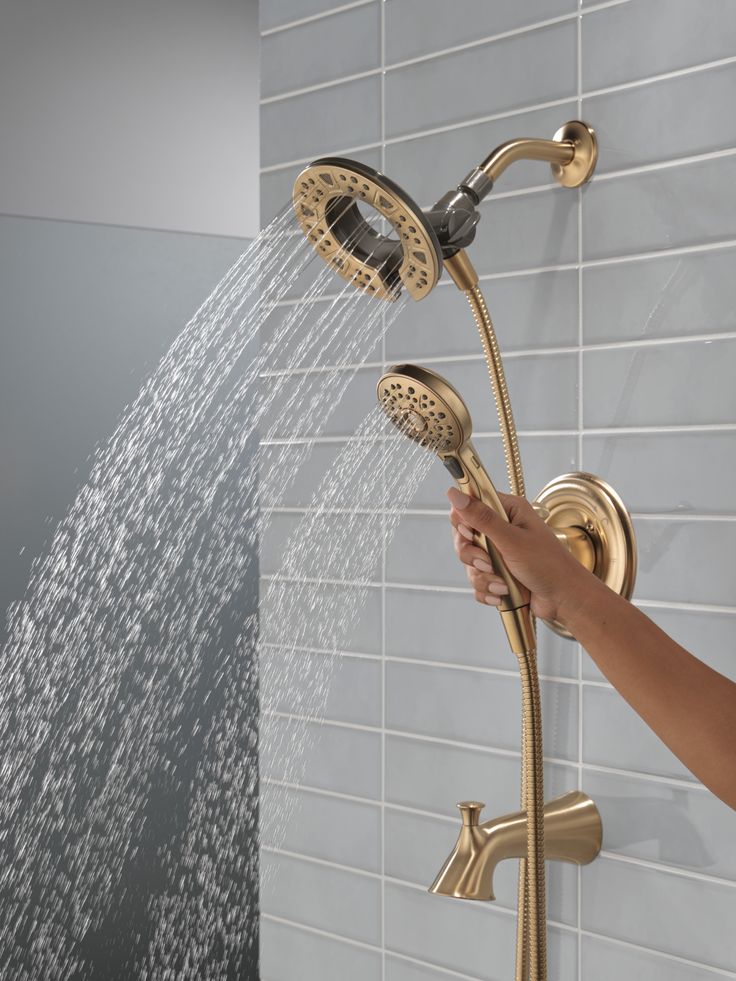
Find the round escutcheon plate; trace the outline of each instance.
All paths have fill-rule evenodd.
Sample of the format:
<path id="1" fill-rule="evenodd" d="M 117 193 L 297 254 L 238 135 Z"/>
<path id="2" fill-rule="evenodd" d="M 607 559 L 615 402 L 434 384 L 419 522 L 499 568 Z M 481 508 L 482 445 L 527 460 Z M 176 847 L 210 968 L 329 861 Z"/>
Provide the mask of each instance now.
<path id="1" fill-rule="evenodd" d="M 573 158 L 568 164 L 552 164 L 552 171 L 555 178 L 563 187 L 576 188 L 590 180 L 597 164 L 598 152 L 597 140 L 594 129 L 581 121 L 571 121 L 563 125 L 555 134 L 554 140 L 560 142 L 569 141 L 573 143 L 575 150 Z"/>
<path id="2" fill-rule="evenodd" d="M 594 574 L 613 590 L 628 599 L 632 596 L 637 570 L 637 552 L 635 534 L 629 513 L 618 495 L 608 483 L 595 475 L 582 472 L 574 472 L 557 477 L 544 487 L 533 503 L 546 509 L 548 513 L 547 524 L 555 530 L 578 528 L 584 530 L 592 542 L 595 553 Z M 562 636 L 571 637 L 570 633 L 556 621 L 545 621 L 549 627 Z"/>

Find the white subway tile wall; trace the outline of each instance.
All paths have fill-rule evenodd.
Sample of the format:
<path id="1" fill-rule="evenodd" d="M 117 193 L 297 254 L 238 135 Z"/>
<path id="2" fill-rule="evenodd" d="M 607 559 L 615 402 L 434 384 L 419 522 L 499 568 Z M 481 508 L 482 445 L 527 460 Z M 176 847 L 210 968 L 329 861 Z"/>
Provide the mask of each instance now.
<path id="1" fill-rule="evenodd" d="M 634 514 L 641 551 L 636 601 L 657 623 L 718 670 L 736 678 L 736 384 L 736 130 L 731 109 L 736 78 L 736 4 L 731 0 L 501 0 L 357 0 L 263 0 L 262 215 L 266 222 L 287 202 L 295 173 L 315 155 L 338 152 L 382 169 L 428 206 L 497 144 L 516 135 L 549 136 L 566 120 L 580 115 L 598 130 L 601 152 L 597 178 L 579 193 L 558 189 L 543 163 L 513 167 L 486 204 L 473 252 L 504 352 L 531 495 L 553 476 L 573 468 L 594 471 L 614 482 Z M 443 981 L 507 981 L 513 975 L 515 872 L 511 862 L 497 871 L 497 903 L 483 906 L 440 899 L 425 892 L 455 838 L 459 798 L 487 799 L 489 816 L 518 807 L 519 725 L 517 673 L 494 614 L 475 605 L 452 556 L 443 497 L 447 481 L 436 467 L 418 489 L 359 617 L 313 740 L 303 787 L 284 786 L 276 760 L 263 760 L 264 807 L 292 798 L 297 816 L 278 848 L 264 842 L 264 864 L 278 870 L 263 894 L 262 981 Z M 598 801 L 605 825 L 603 857 L 586 869 L 549 868 L 550 977 L 569 980 L 736 978 L 736 815 L 695 781 L 617 695 L 576 645 L 543 631 L 540 645 L 549 797 L 580 785 Z M 310 501 L 320 476 L 373 402 L 373 383 L 384 365 L 403 358 L 433 365 L 463 391 L 475 420 L 480 451 L 502 484 L 503 460 L 485 368 L 471 319 L 453 286 L 442 284 L 424 304 L 410 304 L 352 383 L 344 403 L 277 521 L 284 536 Z M 277 724 L 291 726 L 287 698 Z M 277 540 L 263 567 L 278 565 Z M 304 658 L 329 656 L 313 648 Z"/>

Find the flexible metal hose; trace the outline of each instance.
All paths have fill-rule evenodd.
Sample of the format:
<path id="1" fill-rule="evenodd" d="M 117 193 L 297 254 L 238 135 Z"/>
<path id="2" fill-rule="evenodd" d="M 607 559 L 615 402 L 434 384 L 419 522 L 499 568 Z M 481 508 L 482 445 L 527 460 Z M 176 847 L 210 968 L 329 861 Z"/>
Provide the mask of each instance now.
<path id="1" fill-rule="evenodd" d="M 516 960 L 516 981 L 547 981 L 546 924 L 546 888 L 545 884 L 543 750 L 540 695 L 536 651 L 528 651 L 518 656 L 522 688 L 522 806 L 527 812 L 527 859 L 520 862 L 519 879 Z M 525 486 L 516 430 L 501 356 L 491 318 L 483 295 L 477 283 L 463 291 L 471 308 L 482 342 L 493 390 L 503 444 L 510 489 L 513 494 L 525 497 Z"/>

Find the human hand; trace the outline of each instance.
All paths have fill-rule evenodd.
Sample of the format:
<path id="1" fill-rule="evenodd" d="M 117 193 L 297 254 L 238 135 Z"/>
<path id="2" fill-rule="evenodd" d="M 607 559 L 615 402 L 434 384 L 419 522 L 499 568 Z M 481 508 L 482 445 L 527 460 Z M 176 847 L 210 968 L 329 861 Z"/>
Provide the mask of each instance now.
<path id="1" fill-rule="evenodd" d="M 531 611 L 538 617 L 564 623 L 572 609 L 581 602 L 586 589 L 595 578 L 579 563 L 534 510 L 525 498 L 499 493 L 499 497 L 508 517 L 508 522 L 480 501 L 451 488 L 447 494 L 452 506 L 450 516 L 456 553 L 464 564 L 477 601 L 499 607 L 501 598 L 508 593 L 508 588 L 491 564 L 490 558 L 484 549 L 474 544 L 474 531 L 488 537 L 494 544 L 514 577 L 531 592 Z"/>

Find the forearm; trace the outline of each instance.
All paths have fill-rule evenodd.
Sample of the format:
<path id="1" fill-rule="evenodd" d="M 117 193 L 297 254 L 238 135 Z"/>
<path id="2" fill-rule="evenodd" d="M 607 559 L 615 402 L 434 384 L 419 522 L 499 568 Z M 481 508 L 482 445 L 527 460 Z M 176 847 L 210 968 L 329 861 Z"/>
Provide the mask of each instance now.
<path id="1" fill-rule="evenodd" d="M 693 774 L 715 794 L 736 809 L 736 684 L 706 665 L 675 642 L 638 609 L 589 576 L 580 582 L 561 611 L 561 619 L 615 688 Z"/>

